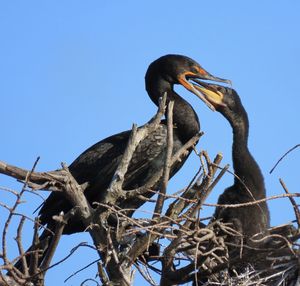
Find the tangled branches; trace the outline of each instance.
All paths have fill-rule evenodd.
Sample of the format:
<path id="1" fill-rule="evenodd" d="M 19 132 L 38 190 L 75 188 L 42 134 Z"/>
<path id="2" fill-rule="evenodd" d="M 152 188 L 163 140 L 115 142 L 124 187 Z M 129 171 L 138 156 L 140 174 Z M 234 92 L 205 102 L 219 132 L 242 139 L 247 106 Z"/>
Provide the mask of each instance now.
<path id="1" fill-rule="evenodd" d="M 44 285 L 44 274 L 52 267 L 59 267 L 59 262 L 51 265 L 51 262 L 65 225 L 72 216 L 76 215 L 84 225 L 92 238 L 94 246 L 90 246 L 98 253 L 97 271 L 100 281 L 93 280 L 96 284 L 111 285 L 133 285 L 135 267 L 150 285 L 158 285 L 152 273 L 160 274 L 160 285 L 177 285 L 192 282 L 196 285 L 298 285 L 299 259 L 298 246 L 300 218 L 298 207 L 293 197 L 300 194 L 290 194 L 283 182 L 281 182 L 286 194 L 278 197 L 288 196 L 294 208 L 298 229 L 291 224 L 271 228 L 267 235 L 252 237 L 250 245 L 244 243 L 243 235 L 235 230 L 232 225 L 211 219 L 206 225 L 200 211 L 207 205 L 206 199 L 223 176 L 228 170 L 229 166 L 221 167 L 222 156 L 218 154 L 212 161 L 205 151 L 198 153 L 201 165 L 194 178 L 185 189 L 173 194 L 167 193 L 170 168 L 174 162 L 180 159 L 198 141 L 202 134 L 198 134 L 183 146 L 177 153 L 172 155 L 172 101 L 168 107 L 168 147 L 164 168 L 153 175 L 144 187 L 124 191 L 122 187 L 129 163 L 137 145 L 152 130 L 157 128 L 165 107 L 165 100 L 163 100 L 155 117 L 141 128 L 134 127 L 124 156 L 102 201 L 95 203 L 91 206 L 84 196 L 84 185 L 79 185 L 64 164 L 60 170 L 42 173 L 35 172 L 35 166 L 29 171 L 0 162 L 0 172 L 22 181 L 24 186 L 20 193 L 5 189 L 17 198 L 12 208 L 0 202 L 0 206 L 7 209 L 9 214 L 2 232 L 2 248 L 0 257 L 3 262 L 0 268 L 0 285 Z M 38 235 L 40 225 L 38 219 L 32 220 L 34 226 L 32 247 L 25 253 L 22 242 L 22 232 L 24 221 L 32 219 L 16 212 L 26 188 L 31 188 L 34 193 L 43 190 L 63 193 L 73 207 L 67 214 L 62 213 L 55 216 L 56 226 L 50 245 L 45 248 Z M 7 234 L 13 216 L 21 216 L 16 236 L 19 255 L 13 260 L 8 259 Z M 135 203 L 137 198 L 144 203 L 152 203 L 152 210 L 147 212 L 142 209 L 136 209 Z M 223 205 L 218 207 L 246 207 L 259 201 L 237 205 Z M 160 190 L 155 200 L 150 198 L 156 193 L 151 189 L 158 184 Z M 18 259 L 23 267 L 15 267 Z M 42 253 L 44 257 L 43 261 L 38 260 Z M 4 275 L 4 271 L 9 271 L 9 276 Z M 80 244 L 73 251 L 79 247 L 88 245 Z M 228 237 L 232 237 L 230 244 Z"/>

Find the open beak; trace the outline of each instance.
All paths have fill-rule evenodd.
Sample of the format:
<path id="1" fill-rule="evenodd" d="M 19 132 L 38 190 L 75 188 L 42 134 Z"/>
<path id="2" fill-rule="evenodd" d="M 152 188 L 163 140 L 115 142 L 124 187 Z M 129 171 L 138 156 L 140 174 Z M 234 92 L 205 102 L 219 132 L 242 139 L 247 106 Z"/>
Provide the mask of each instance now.
<path id="1" fill-rule="evenodd" d="M 210 81 L 226 83 L 231 85 L 231 81 L 229 80 L 216 77 L 210 74 L 203 69 L 198 67 L 198 73 L 186 72 L 179 76 L 178 81 L 182 85 L 188 90 L 193 93 L 203 101 L 211 110 L 216 111 L 214 103 L 222 105 L 222 100 L 223 96 L 221 92 L 207 84 L 201 80 L 210 80 Z M 189 81 L 193 81 L 197 83 L 197 85 L 193 83 Z"/>
<path id="2" fill-rule="evenodd" d="M 209 84 L 197 79 L 193 79 L 195 80 L 193 81 L 197 83 L 197 85 L 193 84 L 193 87 L 198 91 L 203 94 L 206 100 L 216 108 L 216 107 L 221 106 L 226 106 L 223 101 L 224 95 L 220 90 L 218 90 L 219 85 Z"/>

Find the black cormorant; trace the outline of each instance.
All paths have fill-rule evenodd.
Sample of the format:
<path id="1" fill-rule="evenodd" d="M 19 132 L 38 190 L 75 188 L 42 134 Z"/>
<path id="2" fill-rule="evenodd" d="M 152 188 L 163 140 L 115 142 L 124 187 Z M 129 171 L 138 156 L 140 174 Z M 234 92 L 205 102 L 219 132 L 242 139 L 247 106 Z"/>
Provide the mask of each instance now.
<path id="1" fill-rule="evenodd" d="M 199 132 L 200 127 L 198 117 L 191 105 L 176 93 L 173 88 L 175 84 L 180 84 L 209 104 L 205 99 L 202 93 L 197 90 L 188 80 L 201 79 L 216 81 L 229 82 L 213 76 L 206 71 L 195 61 L 185 56 L 179 55 L 167 55 L 161 57 L 149 65 L 145 78 L 146 89 L 152 101 L 157 105 L 166 91 L 167 95 L 167 101 L 174 100 L 173 117 L 174 131 L 173 138 L 174 142 L 173 153 L 180 149 L 186 142 Z M 128 141 L 131 131 L 126 131 L 107 138 L 97 143 L 89 148 L 78 157 L 69 167 L 71 173 L 79 184 L 89 183 L 85 191 L 85 195 L 90 203 L 101 201 L 104 190 L 108 188 L 117 167 L 120 162 Z M 166 139 L 167 133 L 166 122 L 162 121 L 158 129 L 153 132 L 140 143 L 135 151 L 125 177 L 123 188 L 125 190 L 133 189 L 144 185 L 149 179 L 153 172 L 163 167 L 166 148 Z M 62 211 L 65 213 L 72 208 L 70 204 L 60 192 L 52 192 L 39 211 L 41 224 L 48 224 L 52 222 L 52 216 L 58 214 Z M 64 233 L 71 233 L 83 231 L 84 227 L 76 220 L 70 220 L 64 229 Z M 188 156 L 177 162 L 172 167 L 170 178 L 179 170 Z"/>
<path id="2" fill-rule="evenodd" d="M 251 202 L 266 198 L 266 193 L 263 176 L 257 163 L 251 154 L 248 148 L 248 143 L 249 123 L 247 114 L 236 91 L 228 87 L 212 84 L 202 85 L 202 87 L 195 87 L 204 93 L 207 99 L 215 108 L 219 112 L 228 120 L 231 125 L 233 132 L 232 157 L 235 176 L 233 185 L 225 190 L 218 200 L 218 204 L 237 204 Z M 231 222 L 236 230 L 242 233 L 245 238 L 249 238 L 256 234 L 265 233 L 270 223 L 269 211 L 266 201 L 262 203 L 246 207 L 228 208 L 217 207 L 214 216 L 217 219 L 221 219 L 226 223 Z"/>
<path id="3" fill-rule="evenodd" d="M 207 102 L 202 93 L 195 88 L 191 82 L 194 79 L 201 79 L 222 82 L 229 82 L 229 81 L 215 77 L 210 74 L 206 71 L 195 61 L 185 56 L 179 55 L 166 55 L 156 60 L 150 64 L 145 77 L 146 89 L 151 100 L 157 105 L 159 104 L 159 99 L 167 92 L 167 103 L 174 100 L 173 115 L 173 122 L 174 126 L 173 137 L 173 153 L 180 149 L 186 142 L 199 132 L 200 127 L 198 117 L 192 106 L 174 91 L 174 84 L 180 84 L 203 100 L 209 106 L 213 109 L 209 102 Z M 93 202 L 99 202 L 103 200 L 103 195 L 108 187 L 125 150 L 131 131 L 126 131 L 107 138 L 97 143 L 89 148 L 78 157 L 69 167 L 71 173 L 79 184 L 84 184 L 87 186 L 84 193 L 91 206 L 93 206 Z M 153 173 L 163 167 L 164 163 L 167 146 L 167 130 L 166 121 L 162 120 L 160 126 L 139 143 L 134 153 L 125 176 L 123 187 L 124 190 L 130 190 L 144 185 L 149 179 Z M 60 192 L 52 192 L 46 200 L 41 208 L 39 213 L 40 223 L 47 226 L 51 231 L 54 222 L 53 217 L 61 212 L 67 213 L 72 207 L 68 200 Z M 69 234 L 84 231 L 85 228 L 78 218 L 72 217 L 68 222 L 64 229 L 63 234 Z M 181 161 L 176 162 L 171 168 L 170 178 L 181 168 L 192 149 L 190 151 Z M 51 233 L 46 230 L 41 234 L 41 240 L 47 237 L 51 238 Z M 143 203 L 142 201 L 136 204 L 136 208 Z M 15 267 L 21 268 L 19 261 Z M 119 205 L 122 207 L 122 201 Z"/>

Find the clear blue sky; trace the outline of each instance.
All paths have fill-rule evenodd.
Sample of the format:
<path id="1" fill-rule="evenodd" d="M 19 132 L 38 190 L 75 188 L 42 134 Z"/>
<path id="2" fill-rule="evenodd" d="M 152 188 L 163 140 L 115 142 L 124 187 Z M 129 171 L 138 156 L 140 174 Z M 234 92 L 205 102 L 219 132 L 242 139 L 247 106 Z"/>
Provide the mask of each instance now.
<path id="1" fill-rule="evenodd" d="M 299 0 L 273 1 L 181 1 L 175 0 L 155 1 L 28 1 L 0 1 L 0 87 L 1 107 L 0 160 L 30 169 L 37 156 L 42 156 L 37 170 L 44 171 L 59 168 L 61 161 L 70 163 L 85 149 L 106 136 L 129 129 L 133 123 L 144 124 L 157 109 L 148 98 L 144 88 L 144 74 L 149 63 L 164 54 L 179 53 L 192 57 L 212 74 L 232 80 L 234 88 L 239 92 L 250 119 L 250 148 L 264 173 L 268 196 L 283 193 L 278 181 L 279 176 L 283 178 L 291 192 L 299 192 L 299 181 L 298 177 L 300 150 L 297 150 L 284 160 L 272 175 L 268 173 L 279 157 L 290 148 L 300 142 L 299 127 L 300 91 L 299 86 L 300 42 L 299 38 L 300 22 L 299 16 L 300 4 Z M 223 164 L 231 162 L 231 145 L 232 139 L 230 126 L 221 115 L 212 112 L 191 94 L 179 87 L 178 91 L 191 102 L 198 113 L 204 135 L 197 148 L 207 150 L 212 157 L 220 150 L 224 155 Z M 61 267 L 48 272 L 47 285 L 62 285 L 65 278 L 72 273 L 72 268 L 76 270 L 94 260 L 96 256 L 90 250 L 82 249 Z M 273 226 L 293 220 L 293 214 L 287 199 L 270 203 Z M 191 157 L 182 171 L 171 182 L 169 192 L 175 191 L 186 185 L 198 167 L 197 157 Z M 79 241 L 90 241 L 87 233 L 63 238 L 55 261 L 66 254 Z M 229 174 L 216 188 L 208 202 L 216 202 L 218 196 L 233 180 Z M 68 281 L 65 285 L 75 285 L 96 273 L 93 267 Z M 0 185 L 21 190 L 21 185 L 0 174 Z M 24 212 L 30 213 L 40 203 L 29 196 Z M 7 211 L 0 209 L 0 228 Z M 10 199 L 1 191 L 1 199 L 8 203 Z"/>

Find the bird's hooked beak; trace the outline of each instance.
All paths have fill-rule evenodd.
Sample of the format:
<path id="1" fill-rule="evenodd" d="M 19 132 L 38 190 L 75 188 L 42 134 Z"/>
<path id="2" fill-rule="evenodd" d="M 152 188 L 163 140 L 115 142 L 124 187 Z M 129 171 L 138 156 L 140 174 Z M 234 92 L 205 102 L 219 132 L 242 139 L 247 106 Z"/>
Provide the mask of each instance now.
<path id="1" fill-rule="evenodd" d="M 222 104 L 222 100 L 223 96 L 221 92 L 207 84 L 202 81 L 203 79 L 212 81 L 217 82 L 221 82 L 226 83 L 231 85 L 231 81 L 229 80 L 216 77 L 210 74 L 202 68 L 196 66 L 197 73 L 191 72 L 190 71 L 182 73 L 178 78 L 179 83 L 185 87 L 188 90 L 193 93 L 203 101 L 211 110 L 215 111 L 214 103 Z M 193 81 L 197 83 L 196 85 L 189 81 L 189 80 Z"/>
<path id="2" fill-rule="evenodd" d="M 204 95 L 205 99 L 212 105 L 213 105 L 215 109 L 219 106 L 225 106 L 227 105 L 223 102 L 224 96 L 224 94 L 219 90 L 224 90 L 224 87 L 223 87 L 219 85 L 205 83 L 202 81 L 196 79 L 193 81 L 197 83 L 197 85 L 193 83 L 193 87 Z"/>

